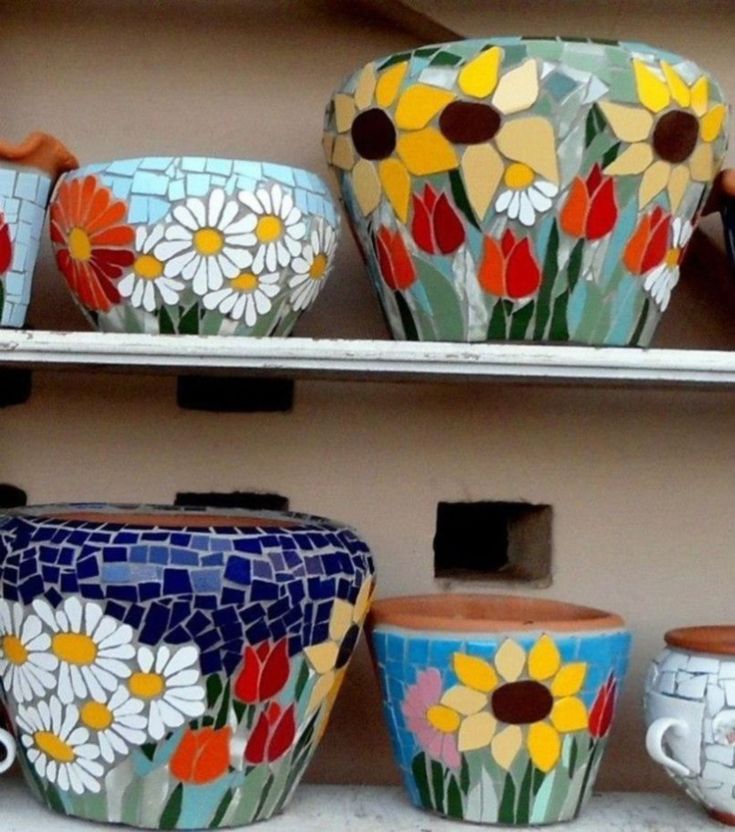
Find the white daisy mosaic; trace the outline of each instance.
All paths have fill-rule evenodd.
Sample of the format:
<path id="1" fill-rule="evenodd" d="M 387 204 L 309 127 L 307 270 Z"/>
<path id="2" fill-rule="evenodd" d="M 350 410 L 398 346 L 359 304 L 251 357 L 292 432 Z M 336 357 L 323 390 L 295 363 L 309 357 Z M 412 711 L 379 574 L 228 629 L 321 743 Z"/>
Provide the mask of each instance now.
<path id="1" fill-rule="evenodd" d="M 662 263 L 647 273 L 644 282 L 644 288 L 659 307 L 662 312 L 666 310 L 669 304 L 672 292 L 679 280 L 679 265 L 693 232 L 693 227 L 691 223 L 676 216 L 672 221 L 671 232 L 671 245 Z"/>
<path id="2" fill-rule="evenodd" d="M 278 266 L 285 267 L 291 263 L 292 259 L 300 254 L 302 247 L 302 241 L 306 234 L 306 227 L 300 210 L 296 207 L 290 194 L 284 192 L 280 185 L 276 184 L 270 189 L 260 188 L 256 192 L 241 191 L 237 197 L 251 212 L 247 218 L 251 232 L 248 236 L 249 244 L 255 247 L 253 270 L 257 274 L 265 270 L 273 273 Z"/>
<path id="3" fill-rule="evenodd" d="M 173 305 L 179 302 L 181 290 L 186 286 L 184 282 L 164 274 L 165 263 L 154 254 L 155 247 L 164 239 L 165 228 L 161 223 L 150 229 L 142 225 L 136 228 L 135 249 L 136 257 L 129 271 L 122 277 L 117 286 L 121 296 L 128 298 L 133 306 L 151 312 L 156 310 L 158 296 L 165 305 Z"/>
<path id="4" fill-rule="evenodd" d="M 314 302 L 325 281 L 332 263 L 337 241 L 336 234 L 333 228 L 326 223 L 319 220 L 312 231 L 309 241 L 304 247 L 301 255 L 292 261 L 292 268 L 295 274 L 289 281 L 289 286 L 292 290 L 291 299 L 291 304 L 295 310 L 306 309 Z"/>
<path id="5" fill-rule="evenodd" d="M 553 199 L 559 193 L 559 188 L 553 183 L 538 177 L 528 165 L 521 163 L 512 163 L 506 168 L 503 178 L 504 189 L 500 191 L 495 203 L 495 210 L 499 213 L 506 213 L 510 219 L 519 221 L 522 225 L 529 227 L 533 226 L 536 220 L 536 215 L 547 211 L 552 207 Z"/>
<path id="6" fill-rule="evenodd" d="M 51 640 L 49 634 L 43 631 L 42 622 L 34 616 L 24 617 L 23 606 L 17 603 L 0 600 L 0 678 L 6 690 L 19 702 L 26 702 L 35 697 L 43 697 L 48 690 L 52 690 L 56 684 L 54 673 L 58 669 L 59 659 L 49 651 Z"/>

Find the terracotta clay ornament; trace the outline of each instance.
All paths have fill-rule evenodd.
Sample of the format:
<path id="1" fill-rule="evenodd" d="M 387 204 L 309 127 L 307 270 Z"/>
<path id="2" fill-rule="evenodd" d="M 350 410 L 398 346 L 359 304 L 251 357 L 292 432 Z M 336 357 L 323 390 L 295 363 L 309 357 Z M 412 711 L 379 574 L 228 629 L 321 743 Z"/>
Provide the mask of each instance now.
<path id="1" fill-rule="evenodd" d="M 454 341 L 524 340 L 647 346 L 679 280 L 679 264 L 727 146 L 728 112 L 720 87 L 707 73 L 680 56 L 641 44 L 510 37 L 461 41 L 422 47 L 371 62 L 340 84 L 327 107 L 324 146 L 390 328 L 398 339 Z"/>
<path id="2" fill-rule="evenodd" d="M 724 823 L 735 826 L 735 709 L 733 705 L 733 686 L 735 682 L 735 626 L 701 626 L 671 630 L 665 634 L 666 647 L 651 664 L 645 684 L 645 710 L 648 727 L 646 741 L 647 751 L 689 795 L 703 806 L 712 817 Z"/>
<path id="3" fill-rule="evenodd" d="M 413 803 L 425 810 L 471 822 L 517 826 L 552 824 L 578 816 L 592 789 L 611 727 L 617 697 L 627 666 L 631 638 L 619 616 L 588 608 L 539 599 L 486 595 L 441 595 L 394 598 L 375 602 L 367 626 L 381 683 L 394 752 Z"/>
<path id="4" fill-rule="evenodd" d="M 59 175 L 78 167 L 77 158 L 59 141 L 46 133 L 34 132 L 17 146 L 0 140 L 0 326 L 20 328 L 24 324 L 31 293 L 31 283 L 50 194 Z"/>

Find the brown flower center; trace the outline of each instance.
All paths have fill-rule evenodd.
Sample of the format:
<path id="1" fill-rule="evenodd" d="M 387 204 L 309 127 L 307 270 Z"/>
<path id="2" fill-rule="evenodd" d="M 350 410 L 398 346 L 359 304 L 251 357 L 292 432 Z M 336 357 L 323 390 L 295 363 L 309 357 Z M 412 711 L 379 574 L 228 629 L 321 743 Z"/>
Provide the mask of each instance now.
<path id="1" fill-rule="evenodd" d="M 380 160 L 389 157 L 392 153 L 396 146 L 396 130 L 389 116 L 382 109 L 373 108 L 360 113 L 355 119 L 351 128 L 352 139 L 356 150 L 361 157 L 370 160 Z"/>
<path id="2" fill-rule="evenodd" d="M 501 115 L 490 105 L 460 101 L 456 101 L 449 104 L 442 112 L 439 122 L 440 132 L 451 142 L 461 144 L 478 144 L 492 139 L 497 133 L 501 125 Z"/>
<path id="3" fill-rule="evenodd" d="M 338 656 L 335 663 L 335 669 L 339 670 L 347 664 L 352 653 L 359 638 L 360 633 L 360 629 L 358 625 L 352 624 L 343 639 L 339 649 Z"/>
<path id="4" fill-rule="evenodd" d="M 553 698 L 548 688 L 542 684 L 534 681 L 520 681 L 502 685 L 493 693 L 491 702 L 493 712 L 497 720 L 509 724 L 518 725 L 534 723 L 543 719 L 550 714 L 553 704 Z"/>
<path id="5" fill-rule="evenodd" d="M 658 121 L 654 130 L 653 139 L 653 146 L 659 157 L 665 161 L 672 163 L 681 163 L 690 157 L 696 146 L 699 134 L 699 123 L 697 118 L 691 113 L 679 110 L 673 110 L 663 115 Z"/>

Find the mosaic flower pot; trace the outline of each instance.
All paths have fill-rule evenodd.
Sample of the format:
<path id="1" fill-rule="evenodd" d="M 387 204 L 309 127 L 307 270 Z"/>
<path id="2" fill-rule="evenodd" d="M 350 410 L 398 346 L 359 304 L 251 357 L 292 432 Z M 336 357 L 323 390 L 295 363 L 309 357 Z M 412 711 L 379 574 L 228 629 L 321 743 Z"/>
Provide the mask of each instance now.
<path id="1" fill-rule="evenodd" d="M 38 799 L 57 812 L 93 820 L 148 828 L 189 829 L 239 826 L 270 817 L 286 805 L 321 738 L 372 597 L 373 569 L 370 552 L 352 529 L 306 515 L 101 506 L 48 506 L 9 511 L 0 516 L 0 686 L 17 740 L 17 753 L 26 781 Z"/>
<path id="2" fill-rule="evenodd" d="M 77 160 L 58 140 L 44 133 L 32 133 L 19 146 L 0 141 L 0 327 L 21 328 L 24 324 L 31 294 L 32 278 L 50 194 L 59 175 L 78 166 Z"/>
<path id="3" fill-rule="evenodd" d="M 193 157 L 147 157 L 86 166 L 64 178 L 51 205 L 51 235 L 58 266 L 83 312 L 101 331 L 260 336 L 289 334 L 301 313 L 314 303 L 331 269 L 337 243 L 340 219 L 324 181 L 310 172 L 276 164 Z"/>
<path id="4" fill-rule="evenodd" d="M 681 57 L 640 44 L 514 37 L 463 41 L 419 48 L 374 61 L 343 82 L 326 109 L 325 153 L 340 183 L 343 199 L 391 330 L 398 339 L 453 341 L 525 340 L 620 345 L 648 345 L 678 279 L 679 263 L 711 181 L 722 163 L 727 141 L 727 110 L 720 87 L 707 73 Z"/>
<path id="5" fill-rule="evenodd" d="M 576 818 L 591 792 L 607 740 L 619 688 L 627 668 L 630 638 L 620 617 L 592 609 L 550 601 L 509 596 L 441 595 L 397 598 L 375 602 L 367 623 L 383 692 L 384 707 L 396 757 L 413 804 L 428 811 L 471 822 L 517 826 L 549 824 Z"/>
<path id="6" fill-rule="evenodd" d="M 645 686 L 645 709 L 647 726 L 646 746 L 649 753 L 685 791 L 689 796 L 702 805 L 713 818 L 730 825 L 735 825 L 735 709 L 733 705 L 733 687 L 735 683 L 735 626 L 705 626 L 672 630 L 665 635 L 666 647 L 651 664 Z"/>

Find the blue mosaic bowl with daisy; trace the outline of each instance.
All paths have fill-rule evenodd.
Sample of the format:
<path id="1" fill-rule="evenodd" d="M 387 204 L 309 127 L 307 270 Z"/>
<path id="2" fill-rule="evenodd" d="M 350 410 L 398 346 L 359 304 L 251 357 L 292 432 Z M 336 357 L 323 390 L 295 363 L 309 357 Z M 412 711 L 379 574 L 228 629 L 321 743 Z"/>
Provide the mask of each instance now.
<path id="1" fill-rule="evenodd" d="M 341 220 L 325 182 L 311 172 L 278 164 L 199 157 L 147 157 L 87 165 L 62 179 L 51 204 L 50 231 L 59 269 L 84 314 L 102 331 L 261 336 L 289 334 L 301 313 L 314 303 L 332 267 Z"/>
<path id="2" fill-rule="evenodd" d="M 59 505 L 14 510 L 0 515 L 0 701 L 7 713 L 24 777 L 34 795 L 54 811 L 91 820 L 148 828 L 189 829 L 239 826 L 270 817 L 286 806 L 322 736 L 371 601 L 374 585 L 372 555 L 353 529 L 308 515 L 99 505 Z"/>
<path id="3" fill-rule="evenodd" d="M 371 62 L 340 84 L 327 107 L 324 143 L 327 159 L 340 181 L 342 197 L 386 317 L 396 339 L 462 341 L 524 340 L 612 345 L 648 345 L 679 277 L 679 264 L 714 177 L 722 164 L 728 140 L 728 110 L 721 87 L 707 72 L 681 56 L 642 44 L 568 39 L 510 37 L 470 40 L 422 47 Z"/>

